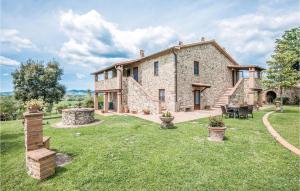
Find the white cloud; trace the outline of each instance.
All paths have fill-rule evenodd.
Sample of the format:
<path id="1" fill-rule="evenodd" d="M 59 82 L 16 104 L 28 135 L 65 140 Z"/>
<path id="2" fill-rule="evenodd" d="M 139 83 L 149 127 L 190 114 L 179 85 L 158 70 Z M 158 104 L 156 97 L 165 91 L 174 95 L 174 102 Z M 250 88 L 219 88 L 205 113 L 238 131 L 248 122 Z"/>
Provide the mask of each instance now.
<path id="1" fill-rule="evenodd" d="M 7 49 L 12 50 L 19 51 L 22 49 L 32 48 L 36 47 L 34 45 L 29 39 L 25 38 L 19 36 L 19 31 L 18 31 L 14 29 L 1 29 L 0 32 L 0 38 L 1 48 L 2 50 Z"/>
<path id="2" fill-rule="evenodd" d="M 9 76 L 9 73 L 3 73 L 3 76 Z"/>
<path id="3" fill-rule="evenodd" d="M 87 76 L 86 75 L 78 73 L 76 73 L 77 80 L 78 79 L 83 79 Z"/>
<path id="4" fill-rule="evenodd" d="M 60 51 L 60 57 L 67 59 L 71 63 L 86 66 L 90 64 L 97 64 L 98 66 L 102 66 L 128 58 L 138 57 L 139 49 L 143 49 L 148 53 L 165 48 L 178 41 L 178 39 L 184 39 L 171 28 L 162 26 L 139 28 L 132 30 L 120 30 L 117 25 L 106 20 L 96 11 L 92 10 L 85 14 L 80 15 L 75 13 L 71 10 L 61 14 L 60 22 L 61 30 L 65 33 L 68 38 L 68 41 L 64 43 Z"/>
<path id="5" fill-rule="evenodd" d="M 0 65 L 11 66 L 18 66 L 20 63 L 18 61 L 2 56 L 0 56 Z"/>
<path id="6" fill-rule="evenodd" d="M 255 56 L 262 57 L 256 60 L 264 63 L 270 54 L 274 49 L 275 39 L 280 37 L 284 31 L 293 27 L 299 26 L 300 22 L 299 23 L 300 13 L 298 12 L 288 12 L 286 13 L 276 14 L 275 16 L 261 13 L 251 14 L 242 15 L 238 17 L 220 20 L 217 24 L 218 30 L 217 38 L 224 42 L 226 46 L 233 50 L 234 55 L 246 55 L 246 57 Z"/>

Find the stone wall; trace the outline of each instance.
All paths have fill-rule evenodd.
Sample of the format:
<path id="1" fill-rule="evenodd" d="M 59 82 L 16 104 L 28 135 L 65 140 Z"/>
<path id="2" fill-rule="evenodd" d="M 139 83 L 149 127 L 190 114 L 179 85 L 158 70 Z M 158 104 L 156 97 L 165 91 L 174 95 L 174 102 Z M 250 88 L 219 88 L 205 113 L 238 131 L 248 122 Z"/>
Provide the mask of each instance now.
<path id="1" fill-rule="evenodd" d="M 245 86 L 245 79 L 241 79 L 241 81 L 237 86 L 235 90 L 232 94 L 233 95 L 229 96 L 229 105 L 238 105 L 243 104 L 246 100 L 247 96 Z"/>
<path id="2" fill-rule="evenodd" d="M 289 104 L 295 104 L 300 97 L 300 87 L 295 87 L 291 88 L 285 89 L 283 91 L 283 97 L 288 97 L 289 99 Z M 280 95 L 280 91 L 276 89 L 266 89 L 268 90 L 264 90 L 263 97 L 263 102 L 265 102 L 266 104 L 267 99 L 266 101 L 266 96 L 267 92 L 272 91 L 274 91 L 276 93 L 276 97 L 279 97 Z"/>
<path id="3" fill-rule="evenodd" d="M 151 113 L 158 113 L 158 98 L 156 101 L 154 98 L 147 94 L 147 93 L 140 84 L 130 77 L 128 77 L 128 92 L 127 96 L 128 102 L 128 107 L 130 111 L 133 111 L 142 112 L 143 109 L 149 109 Z"/>
<path id="4" fill-rule="evenodd" d="M 232 87 L 232 75 L 231 70 L 226 67 L 230 65 L 233 65 L 233 63 L 211 44 L 205 44 L 207 45 L 196 46 L 188 48 L 182 49 L 178 52 L 178 106 L 187 105 L 194 105 L 194 98 L 192 86 L 192 83 L 198 82 L 211 85 L 211 88 L 206 89 L 202 93 L 200 102 L 202 108 L 207 105 L 214 106 L 219 97 L 222 96 L 227 88 Z M 199 61 L 199 76 L 194 76 L 194 61 Z"/>
<path id="5" fill-rule="evenodd" d="M 94 122 L 94 109 L 90 108 L 73 108 L 71 109 L 66 109 L 62 110 L 62 123 L 65 125 L 80 125 L 87 124 L 93 122 Z"/>
<path id="6" fill-rule="evenodd" d="M 133 67 L 139 67 L 139 78 L 138 82 L 142 85 L 143 89 L 152 97 L 157 100 L 159 99 L 159 89 L 165 89 L 165 103 L 163 104 L 167 110 L 171 111 L 175 111 L 175 75 L 174 54 L 171 53 L 143 61 L 135 64 L 130 67 L 131 71 L 131 75 L 133 78 Z M 158 77 L 154 75 L 154 62 L 159 61 Z"/>

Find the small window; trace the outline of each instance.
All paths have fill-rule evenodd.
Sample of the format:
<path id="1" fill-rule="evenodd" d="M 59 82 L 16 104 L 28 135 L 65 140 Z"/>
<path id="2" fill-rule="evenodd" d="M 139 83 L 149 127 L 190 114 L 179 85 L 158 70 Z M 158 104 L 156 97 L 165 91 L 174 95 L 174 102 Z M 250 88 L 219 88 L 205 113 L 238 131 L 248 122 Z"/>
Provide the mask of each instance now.
<path id="1" fill-rule="evenodd" d="M 127 70 L 127 76 L 130 76 L 131 71 L 129 67 Z"/>
<path id="2" fill-rule="evenodd" d="M 158 72 L 159 68 L 158 69 L 159 65 L 158 67 L 159 62 L 157 61 L 155 62 L 154 63 L 154 76 L 158 76 Z"/>
<path id="3" fill-rule="evenodd" d="M 195 61 L 194 62 L 194 75 L 199 76 L 199 62 Z"/>
<path id="4" fill-rule="evenodd" d="M 165 89 L 159 89 L 159 101 L 163 101 L 164 103 L 165 99 Z"/>

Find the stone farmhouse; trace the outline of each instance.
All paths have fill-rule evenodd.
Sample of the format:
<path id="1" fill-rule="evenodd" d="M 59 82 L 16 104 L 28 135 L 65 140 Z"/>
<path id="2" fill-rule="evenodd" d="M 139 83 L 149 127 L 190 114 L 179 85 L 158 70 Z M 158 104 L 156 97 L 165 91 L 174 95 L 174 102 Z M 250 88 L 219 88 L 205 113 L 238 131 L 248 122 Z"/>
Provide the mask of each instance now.
<path id="1" fill-rule="evenodd" d="M 263 93 L 261 85 L 261 72 L 263 68 L 252 65 L 241 65 L 234 60 L 215 40 L 205 41 L 203 37 L 200 42 L 189 44 L 184 44 L 181 42 L 177 45 L 147 56 L 144 55 L 144 51 L 140 49 L 140 58 L 116 63 L 91 74 L 95 76 L 95 95 L 94 97 L 95 109 L 98 110 L 98 95 L 104 93 L 103 112 L 107 112 L 109 108 L 117 112 L 123 112 L 125 108 L 132 112 L 140 112 L 147 108 L 152 113 L 159 113 L 165 110 L 174 112 L 181 111 L 189 111 L 212 108 L 231 103 L 242 104 L 256 104 L 261 105 L 263 100 Z"/>

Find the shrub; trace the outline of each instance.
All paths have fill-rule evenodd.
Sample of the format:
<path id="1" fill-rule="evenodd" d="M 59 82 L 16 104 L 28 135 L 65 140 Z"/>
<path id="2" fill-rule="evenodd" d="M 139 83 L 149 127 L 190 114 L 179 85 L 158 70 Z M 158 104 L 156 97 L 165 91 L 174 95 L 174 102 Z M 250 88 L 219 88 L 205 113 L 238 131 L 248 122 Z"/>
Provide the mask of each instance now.
<path id="1" fill-rule="evenodd" d="M 282 97 L 283 99 L 283 105 L 285 105 L 289 103 L 289 98 L 287 97 Z M 274 100 L 276 101 L 280 101 L 280 97 L 278 97 Z"/>
<path id="2" fill-rule="evenodd" d="M 23 115 L 22 115 L 25 110 L 24 106 L 21 102 L 16 100 L 11 96 L 3 96 L 1 97 L 0 98 L 0 119 L 1 121 L 18 119 L 22 118 Z"/>
<path id="3" fill-rule="evenodd" d="M 94 102 L 92 98 L 93 97 L 87 97 L 84 101 L 84 107 L 91 108 L 95 107 L 94 106 Z"/>
<path id="4" fill-rule="evenodd" d="M 172 114 L 168 111 L 164 113 L 163 112 L 162 117 L 172 117 Z"/>
<path id="5" fill-rule="evenodd" d="M 224 127 L 225 125 L 223 121 L 220 117 L 209 117 L 209 126 L 212 127 Z"/>
<path id="6" fill-rule="evenodd" d="M 61 114 L 63 109 L 67 109 L 69 106 L 66 104 L 58 104 L 56 107 L 56 109 L 57 113 Z"/>

